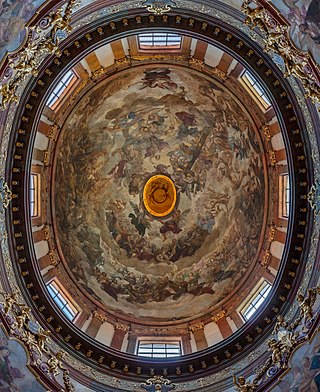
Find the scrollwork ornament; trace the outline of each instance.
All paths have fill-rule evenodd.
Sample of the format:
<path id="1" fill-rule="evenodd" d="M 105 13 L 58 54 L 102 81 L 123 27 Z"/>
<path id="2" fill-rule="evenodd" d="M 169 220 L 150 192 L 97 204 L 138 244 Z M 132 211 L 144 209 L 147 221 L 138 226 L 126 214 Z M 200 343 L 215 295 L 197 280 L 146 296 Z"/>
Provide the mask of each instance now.
<path id="1" fill-rule="evenodd" d="M 173 7 L 177 6 L 175 2 L 170 0 L 146 0 L 142 5 L 148 9 L 148 11 L 156 15 L 162 15 L 165 13 L 170 11 L 172 7 Z"/>
<path id="2" fill-rule="evenodd" d="M 320 214 L 320 183 L 318 182 L 317 182 L 313 185 L 312 185 L 308 194 L 308 201 L 316 216 Z"/>
<path id="3" fill-rule="evenodd" d="M 176 387 L 175 385 L 171 383 L 172 382 L 167 379 L 166 379 L 162 376 L 154 376 L 154 377 L 147 380 L 146 383 L 143 383 L 139 386 L 143 389 L 149 392 L 168 392 L 175 389 Z"/>

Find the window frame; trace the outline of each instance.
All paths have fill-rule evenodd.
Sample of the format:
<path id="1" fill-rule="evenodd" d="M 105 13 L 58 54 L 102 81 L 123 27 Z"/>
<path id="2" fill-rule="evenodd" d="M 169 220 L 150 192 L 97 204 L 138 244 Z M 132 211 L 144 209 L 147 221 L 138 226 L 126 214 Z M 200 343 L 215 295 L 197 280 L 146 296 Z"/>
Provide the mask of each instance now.
<path id="1" fill-rule="evenodd" d="M 41 177 L 39 173 L 31 172 L 30 178 L 29 191 L 29 208 L 31 219 L 35 219 L 40 217 L 41 205 L 41 197 L 40 199 L 41 192 Z"/>
<path id="2" fill-rule="evenodd" d="M 137 35 L 138 50 L 144 51 L 161 50 L 167 51 L 168 50 L 181 50 L 182 48 L 182 37 L 180 34 L 164 32 L 165 33 L 154 32 L 150 32 L 152 33 L 142 33 Z M 179 44 L 173 44 L 169 45 L 168 42 L 168 38 L 176 38 L 179 37 Z M 142 37 L 146 38 L 151 36 L 151 40 L 145 42 L 151 42 L 152 44 L 150 45 L 146 43 L 142 44 L 140 38 Z M 161 38 L 159 37 L 164 37 L 166 41 L 157 41 L 160 42 L 165 42 L 165 44 L 164 45 L 160 44 L 156 45 L 155 42 L 156 44 L 155 38 L 158 38 L 156 37 Z"/>
<path id="3" fill-rule="evenodd" d="M 157 337 L 151 336 L 153 337 L 147 336 L 149 337 L 138 337 L 136 349 L 136 355 L 144 357 L 160 359 L 177 358 L 183 356 L 183 347 L 181 337 Z M 140 354 L 140 350 L 141 346 L 151 346 L 151 349 L 147 348 L 143 351 L 149 350 L 149 352 Z M 174 346 L 179 349 L 179 353 L 177 353 L 175 347 L 169 348 L 170 345 Z M 165 346 L 163 347 L 154 347 L 158 345 L 159 346 Z M 158 352 L 153 350 L 159 350 Z M 157 353 L 159 355 L 153 355 Z"/>
<path id="4" fill-rule="evenodd" d="M 256 101 L 260 107 L 264 112 L 268 111 L 272 106 L 271 101 L 270 101 L 264 88 L 261 84 L 248 70 L 244 70 L 244 71 L 240 76 L 240 80 L 243 85 L 245 88 L 251 95 Z"/>
<path id="5" fill-rule="evenodd" d="M 280 214 L 279 214 L 281 218 L 287 219 L 289 218 L 290 202 L 290 181 L 288 173 L 284 173 L 279 176 L 279 210 Z"/>
<path id="6" fill-rule="evenodd" d="M 66 291 L 58 280 L 57 278 L 52 278 L 47 284 L 46 282 L 46 287 L 50 297 L 57 306 L 69 321 L 74 321 L 77 316 L 80 312 L 78 307 L 75 302 L 71 298 L 71 297 Z"/>
<path id="7" fill-rule="evenodd" d="M 50 94 L 46 102 L 46 106 L 48 106 L 53 111 L 57 109 L 61 104 L 79 78 L 75 71 L 71 69 L 64 74 Z M 65 79 L 67 75 L 71 75 Z"/>
<path id="8" fill-rule="evenodd" d="M 265 279 L 261 279 L 246 299 L 240 306 L 238 310 L 245 322 L 249 321 L 254 315 L 261 307 L 266 300 L 272 288 L 272 284 Z"/>

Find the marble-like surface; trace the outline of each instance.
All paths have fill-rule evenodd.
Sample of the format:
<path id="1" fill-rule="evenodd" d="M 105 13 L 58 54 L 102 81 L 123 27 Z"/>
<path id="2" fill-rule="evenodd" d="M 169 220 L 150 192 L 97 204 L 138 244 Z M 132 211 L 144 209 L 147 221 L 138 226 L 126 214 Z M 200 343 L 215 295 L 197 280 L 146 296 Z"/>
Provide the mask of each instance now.
<path id="1" fill-rule="evenodd" d="M 239 283 L 256 257 L 263 222 L 264 200 L 263 152 L 247 115 L 236 100 L 219 84 L 186 69 L 158 67 L 125 71 L 84 97 L 67 121 L 60 139 L 55 182 L 55 210 L 62 249 L 70 269 L 79 283 L 91 294 L 112 309 L 137 316 L 161 318 L 181 318 L 190 315 L 190 306 L 195 314 L 204 311 L 226 297 Z M 143 186 L 152 174 L 166 173 L 174 182 L 180 198 L 172 215 L 158 219 L 148 214 L 143 205 L 142 198 Z"/>

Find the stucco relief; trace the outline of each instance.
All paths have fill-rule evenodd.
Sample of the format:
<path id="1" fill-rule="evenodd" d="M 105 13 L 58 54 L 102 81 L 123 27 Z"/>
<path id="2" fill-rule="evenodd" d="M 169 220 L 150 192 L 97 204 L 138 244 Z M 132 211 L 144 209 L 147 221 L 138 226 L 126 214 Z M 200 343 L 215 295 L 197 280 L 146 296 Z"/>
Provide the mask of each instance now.
<path id="1" fill-rule="evenodd" d="M 167 310 L 161 312 L 161 317 L 185 317 L 188 313 L 191 300 L 197 313 L 224 299 L 237 285 L 256 256 L 263 220 L 264 186 L 262 151 L 249 119 L 240 106 L 223 87 L 193 72 L 162 67 L 125 71 L 84 98 L 68 120 L 60 141 L 55 184 L 56 215 L 62 250 L 69 266 L 78 282 L 91 294 L 111 308 L 143 316 L 159 317 L 155 303 L 162 303 Z M 158 173 L 167 174 L 174 181 L 179 197 L 178 204 L 172 214 L 164 218 L 153 218 L 144 208 L 141 197 L 144 184 L 152 175 Z"/>

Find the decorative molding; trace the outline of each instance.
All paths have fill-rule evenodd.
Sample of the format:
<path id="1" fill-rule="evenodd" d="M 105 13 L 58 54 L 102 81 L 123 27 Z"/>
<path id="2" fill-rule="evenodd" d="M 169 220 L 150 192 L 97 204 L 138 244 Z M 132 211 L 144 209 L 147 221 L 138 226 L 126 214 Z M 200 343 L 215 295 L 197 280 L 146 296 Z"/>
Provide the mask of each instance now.
<path id="1" fill-rule="evenodd" d="M 162 376 L 153 376 L 155 377 L 149 379 L 144 383 L 140 384 L 140 387 L 145 390 L 149 392 L 167 392 L 175 389 L 176 387 L 175 385 L 171 383 L 172 382 L 167 379 L 166 379 Z"/>
<path id="2" fill-rule="evenodd" d="M 92 314 L 94 318 L 95 318 L 101 322 L 102 323 L 107 322 L 108 320 L 108 318 L 97 311 L 95 309 Z"/>
<path id="3" fill-rule="evenodd" d="M 291 323 L 287 322 L 282 315 L 277 315 L 277 320 L 272 333 L 272 337 L 267 340 L 268 351 L 272 353 L 262 366 L 258 368 L 255 373 L 255 378 L 251 381 L 247 381 L 242 375 L 237 378 L 233 374 L 233 378 L 235 389 L 239 392 L 253 392 L 269 378 L 274 375 L 282 369 L 287 369 L 291 357 L 298 347 L 310 341 L 309 333 L 315 321 L 315 315 L 313 310 L 317 297 L 320 293 L 320 287 L 309 288 L 305 298 L 302 294 L 298 294 L 297 299 L 299 310 L 298 317 Z"/>
<path id="4" fill-rule="evenodd" d="M 261 127 L 260 126 L 259 132 L 262 134 L 264 134 L 266 141 L 270 141 L 271 140 L 271 136 L 270 129 L 268 124 L 266 124 Z"/>
<path id="5" fill-rule="evenodd" d="M 202 331 L 204 330 L 204 326 L 205 326 L 203 322 L 200 323 L 191 325 L 188 325 L 188 331 L 194 333 L 197 331 Z"/>
<path id="6" fill-rule="evenodd" d="M 20 301 L 18 297 L 18 292 L 14 292 L 10 294 L 3 293 L 4 302 L 0 302 L 0 312 L 4 315 L 5 319 L 8 324 L 10 332 L 10 336 L 22 343 L 26 350 L 31 360 L 31 365 L 37 367 L 40 372 L 46 373 L 50 376 L 56 378 L 62 369 L 65 392 L 74 392 L 75 390 L 73 385 L 72 385 L 68 370 L 63 365 L 62 360 L 66 354 L 62 351 L 59 351 L 53 354 L 50 352 L 49 345 L 52 342 L 49 336 L 51 332 L 48 330 L 43 330 L 37 322 L 31 320 L 31 309 Z"/>
<path id="7" fill-rule="evenodd" d="M 267 52 L 273 52 L 281 56 L 284 62 L 285 68 L 284 77 L 293 76 L 301 81 L 306 93 L 304 97 L 310 98 L 313 103 L 320 103 L 320 75 L 319 68 L 310 53 L 303 52 L 296 47 L 291 40 L 289 31 L 290 24 L 281 16 L 281 12 L 274 7 L 271 3 L 260 0 L 245 0 L 241 7 L 242 12 L 246 15 L 245 24 L 252 29 L 258 27 L 265 35 L 264 43 L 265 45 L 264 50 Z M 259 6 L 252 9 L 249 5 L 254 2 Z"/>
<path id="8" fill-rule="evenodd" d="M 320 214 L 320 183 L 317 181 L 312 185 L 308 194 L 308 201 L 316 216 Z"/>
<path id="9" fill-rule="evenodd" d="M 125 332 L 126 334 L 129 330 L 130 332 L 130 326 L 128 325 L 123 324 L 119 323 L 116 323 L 114 326 L 115 330 L 119 330 Z"/>
<path id="10" fill-rule="evenodd" d="M 12 193 L 8 186 L 3 177 L 0 177 L 0 209 L 3 213 L 4 212 L 3 208 L 4 209 L 8 208 L 9 204 L 12 199 Z"/>
<path id="11" fill-rule="evenodd" d="M 156 15 L 162 15 L 165 13 L 170 11 L 172 7 L 173 7 L 177 6 L 175 2 L 170 0 L 148 0 L 144 2 L 143 1 L 142 6 L 147 8 L 148 11 Z"/>
<path id="12" fill-rule="evenodd" d="M 227 317 L 227 312 L 224 310 L 223 310 L 219 312 L 215 315 L 211 317 L 211 320 L 216 323 L 220 320 Z"/>

